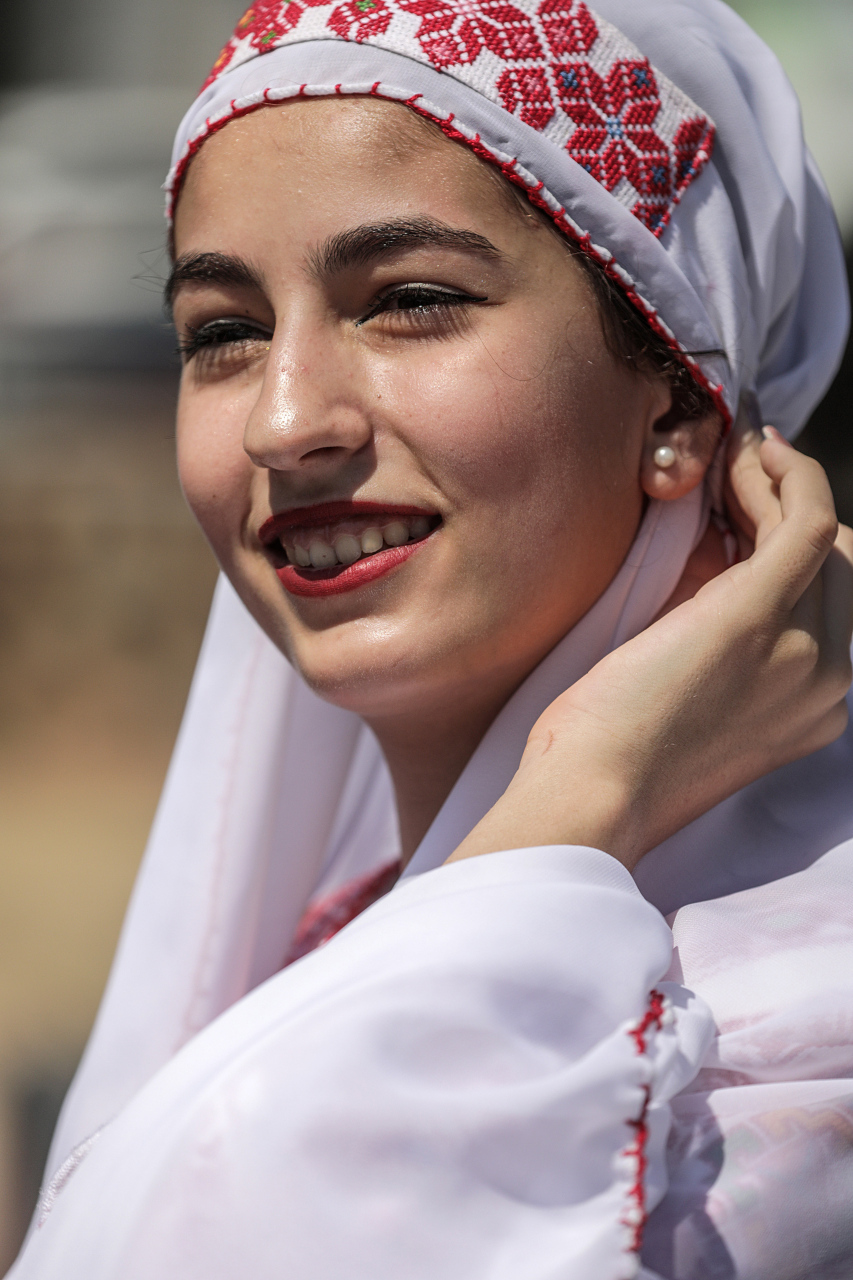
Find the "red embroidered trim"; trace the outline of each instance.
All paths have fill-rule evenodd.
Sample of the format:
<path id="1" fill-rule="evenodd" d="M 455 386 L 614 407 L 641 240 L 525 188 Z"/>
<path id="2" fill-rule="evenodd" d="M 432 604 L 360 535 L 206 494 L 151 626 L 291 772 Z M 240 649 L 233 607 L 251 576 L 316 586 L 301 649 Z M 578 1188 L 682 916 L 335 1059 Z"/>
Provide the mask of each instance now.
<path id="1" fill-rule="evenodd" d="M 299 923 L 290 949 L 284 963 L 284 967 L 312 951 L 327 941 L 392 888 L 399 877 L 401 868 L 399 859 L 378 869 L 354 879 L 306 910 Z"/>
<path id="2" fill-rule="evenodd" d="M 530 185 L 517 170 L 518 160 L 503 161 L 492 153 L 477 134 L 472 139 L 453 124 L 454 114 L 442 119 L 419 104 L 420 93 L 405 100 L 380 92 L 375 81 L 367 94 L 353 96 L 373 96 L 383 100 L 401 103 L 434 123 L 450 138 L 467 146 L 483 159 L 499 168 L 507 180 L 520 187 L 531 202 L 549 216 L 563 233 L 585 253 L 599 264 L 641 314 L 653 330 L 662 337 L 681 363 L 685 365 L 698 384 L 709 394 L 723 421 L 725 434 L 731 429 L 733 418 L 725 401 L 723 385 L 711 383 L 695 359 L 687 353 L 653 308 L 636 290 L 630 277 L 615 261 L 611 255 L 606 257 L 593 245 L 589 232 L 579 233 L 568 220 L 563 207 L 555 210 L 540 196 L 545 186 L 541 180 Z M 167 215 L 171 223 L 176 204 L 189 163 L 207 139 L 232 121 L 266 106 L 276 106 L 291 99 L 269 99 L 267 89 L 262 100 L 251 102 L 214 121 L 207 120 L 203 131 L 190 141 L 185 152 L 175 168 L 169 188 Z M 306 85 L 302 85 L 293 97 L 315 97 L 306 92 Z M 340 85 L 335 85 L 335 93 L 340 92 Z"/>
<path id="3" fill-rule="evenodd" d="M 644 1098 L 639 1117 L 626 1121 L 636 1134 L 634 1141 L 623 1152 L 623 1157 L 634 1163 L 635 1178 L 627 1193 L 633 1209 L 621 1222 L 632 1231 L 630 1252 L 638 1253 L 642 1244 L 643 1232 L 647 1219 L 646 1205 L 645 1178 L 648 1165 L 646 1150 L 648 1136 L 647 1117 L 651 1094 L 650 1086 L 644 1086 Z M 637 1054 L 641 1056 L 646 1055 L 648 1044 L 648 1032 L 661 1029 L 664 1010 L 664 995 L 653 988 L 649 997 L 649 1006 L 642 1020 L 628 1032 L 634 1042 Z"/>
<path id="4" fill-rule="evenodd" d="M 297 41 L 338 39 L 356 43 L 372 40 L 385 49 L 427 63 L 442 72 L 454 67 L 454 76 L 493 103 L 500 105 L 562 148 L 656 236 L 661 236 L 682 193 L 708 160 L 714 137 L 713 123 L 671 82 L 654 68 L 630 40 L 580 0 L 398 0 L 257 0 L 241 19 L 203 88 L 224 72 L 272 50 Z"/>
<path id="5" fill-rule="evenodd" d="M 518 8 L 501 0 L 396 0 L 403 10 L 421 17 L 421 23 L 415 36 L 432 65 L 440 69 L 474 63 L 484 48 L 503 61 L 542 58 L 543 50 L 528 15 Z"/>

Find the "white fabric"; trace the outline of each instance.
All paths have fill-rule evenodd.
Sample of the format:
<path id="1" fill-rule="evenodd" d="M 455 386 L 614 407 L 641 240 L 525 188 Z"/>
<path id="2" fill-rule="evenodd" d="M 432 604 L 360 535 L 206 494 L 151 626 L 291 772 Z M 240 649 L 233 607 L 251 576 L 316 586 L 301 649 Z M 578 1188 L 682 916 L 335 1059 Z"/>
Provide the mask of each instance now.
<path id="1" fill-rule="evenodd" d="M 666 925 L 615 861 L 594 849 L 545 848 L 504 853 L 412 879 L 371 908 L 331 942 L 256 990 L 191 1042 L 103 1133 L 56 1202 L 15 1276 L 204 1280 L 402 1276 L 416 1280 L 541 1280 L 554 1276 L 627 1277 L 637 1272 L 631 1245 L 638 1214 L 635 1121 L 643 1115 L 648 1131 L 642 1155 L 650 1164 L 645 1193 L 655 1203 L 665 1184 L 666 1101 L 693 1077 L 713 1034 L 707 1009 L 676 986 L 661 1029 L 650 1029 L 641 1052 L 631 1032 L 641 1028 L 650 993 L 668 965 L 672 943 Z"/>
<path id="2" fill-rule="evenodd" d="M 589 232 L 605 259 L 613 258 L 644 301 L 688 352 L 722 348 L 728 357 L 698 359 L 712 385 L 720 384 L 733 415 L 743 392 L 756 392 L 763 416 L 788 436 L 795 435 L 828 385 L 840 359 L 849 316 L 843 256 L 835 220 L 821 179 L 804 145 L 798 103 L 774 55 L 738 16 L 716 0 L 604 0 L 595 7 L 714 120 L 718 132 L 710 161 L 685 192 L 660 240 L 563 150 L 460 80 L 464 67 L 443 72 L 394 50 L 390 33 L 355 44 L 336 39 L 298 39 L 224 73 L 199 95 L 180 125 L 173 150 L 173 174 L 192 141 L 205 136 L 212 125 L 255 103 L 287 99 L 298 94 L 378 93 L 403 101 L 420 94 L 419 106 L 482 142 L 500 161 L 516 160 L 551 208 L 564 208 L 578 232 Z M 535 12 L 538 0 L 520 0 L 520 9 Z"/>
<path id="3" fill-rule="evenodd" d="M 316 700 L 246 613 L 230 586 L 220 583 L 179 742 L 96 1028 L 60 1121 L 48 1168 L 54 1179 L 13 1280 L 439 1280 L 617 1280 L 638 1273 L 635 1231 L 649 1209 L 642 1274 L 672 1280 L 839 1280 L 853 1273 L 849 1217 L 853 1120 L 853 736 L 754 784 L 645 857 L 634 882 L 614 861 L 591 849 L 519 850 L 442 868 L 440 863 L 507 785 L 537 714 L 596 660 L 647 625 L 676 583 L 706 516 L 700 494 L 669 505 L 652 504 L 624 566 L 601 600 L 528 678 L 489 730 L 396 888 L 321 950 L 276 975 L 303 907 L 313 895 L 393 858 L 398 841 L 389 780 L 375 740 L 355 717 Z M 600 8 L 718 122 L 714 164 L 692 185 L 660 243 L 601 193 L 581 192 L 597 235 L 624 248 L 630 268 L 686 346 L 709 333 L 729 354 L 728 398 L 757 385 L 765 412 L 792 433 L 821 393 L 837 358 L 845 316 L 837 243 L 823 191 L 803 155 L 793 98 L 771 56 L 726 8 L 709 0 L 608 0 Z M 536 153 L 539 137 L 450 79 L 380 48 L 329 42 L 281 49 L 231 73 L 247 91 L 288 80 L 297 62 L 326 75 L 335 57 L 361 82 L 389 58 L 406 85 L 466 111 L 472 127 L 497 129 L 569 195 L 571 162 Z M 223 76 L 182 125 L 179 150 L 225 84 Z M 662 979 L 671 1007 L 636 1041 Z M 636 1144 L 639 1120 L 647 1122 L 642 1171 Z"/>
<path id="4" fill-rule="evenodd" d="M 355 716 L 316 699 L 246 612 L 227 581 L 221 580 L 179 741 L 102 1008 L 55 1140 L 52 1168 L 78 1143 L 119 1110 L 140 1086 L 190 1037 L 281 966 L 308 895 L 392 860 L 399 853 L 390 781 L 375 738 Z M 681 503 L 652 503 L 637 539 L 620 573 L 597 604 L 543 662 L 507 704 L 468 765 L 408 867 L 410 872 L 438 867 L 503 792 L 517 766 L 529 730 L 543 708 L 609 650 L 640 631 L 670 595 L 703 524 L 702 498 L 696 491 Z"/>

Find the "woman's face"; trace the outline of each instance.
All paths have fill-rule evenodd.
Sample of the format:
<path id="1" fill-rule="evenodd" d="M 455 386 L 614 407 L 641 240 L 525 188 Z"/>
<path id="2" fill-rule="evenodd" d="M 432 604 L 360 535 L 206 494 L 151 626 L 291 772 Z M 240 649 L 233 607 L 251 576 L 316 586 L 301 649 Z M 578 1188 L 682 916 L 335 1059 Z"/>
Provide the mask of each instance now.
<path id="1" fill-rule="evenodd" d="M 634 537 L 642 512 L 641 469 L 654 422 L 670 405 L 667 387 L 637 376 L 608 354 L 589 285 L 559 236 L 533 211 L 526 213 L 494 172 L 461 146 L 428 129 L 403 106 L 357 99 L 302 101 L 249 114 L 209 139 L 190 166 L 177 209 L 173 315 L 186 353 L 178 415 L 179 466 L 187 497 L 225 571 L 253 615 L 321 695 L 372 720 L 501 701 L 597 599 L 616 573 Z"/>

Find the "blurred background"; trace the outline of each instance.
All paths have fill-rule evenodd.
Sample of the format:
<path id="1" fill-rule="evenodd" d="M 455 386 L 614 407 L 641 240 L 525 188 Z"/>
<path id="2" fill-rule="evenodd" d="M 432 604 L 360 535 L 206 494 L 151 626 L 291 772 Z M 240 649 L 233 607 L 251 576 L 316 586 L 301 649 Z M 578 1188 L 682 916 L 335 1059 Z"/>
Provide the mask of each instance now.
<path id="1" fill-rule="evenodd" d="M 178 369 L 159 297 L 166 264 L 160 185 L 166 173 L 173 129 L 246 4 L 241 0 L 2 0 L 0 7 L 0 1275 L 13 1258 L 34 1202 L 52 1126 L 93 1018 L 179 722 L 215 576 L 213 560 L 183 505 L 173 464 L 173 409 Z M 740 0 L 736 7 L 778 53 L 802 98 L 806 133 L 829 186 L 848 247 L 853 236 L 853 0 Z M 828 467 L 844 517 L 853 522 L 853 433 L 849 424 L 853 372 L 849 353 L 838 379 L 807 430 L 803 445 Z"/>

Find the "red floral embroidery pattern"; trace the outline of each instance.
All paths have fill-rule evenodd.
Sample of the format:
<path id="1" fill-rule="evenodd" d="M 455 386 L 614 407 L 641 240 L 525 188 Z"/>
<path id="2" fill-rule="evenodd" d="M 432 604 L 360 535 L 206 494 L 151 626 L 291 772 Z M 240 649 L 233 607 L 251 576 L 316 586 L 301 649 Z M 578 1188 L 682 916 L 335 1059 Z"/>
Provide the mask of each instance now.
<path id="1" fill-rule="evenodd" d="M 343 39 L 361 42 L 369 37 L 383 34 L 390 24 L 392 13 L 381 0 L 348 0 L 334 9 L 327 22 L 328 27 Z"/>
<path id="2" fill-rule="evenodd" d="M 675 186 L 680 191 L 690 183 L 709 154 L 713 143 L 713 127 L 706 117 L 698 116 L 681 123 L 674 137 L 672 144 L 676 159 Z"/>
<path id="3" fill-rule="evenodd" d="M 550 122 L 555 113 L 550 90 L 545 72 L 540 68 L 528 68 L 509 68 L 501 74 L 497 86 L 504 107 L 510 112 L 517 115 L 525 123 L 536 129 L 541 130 Z"/>
<path id="4" fill-rule="evenodd" d="M 258 0 L 245 13 L 206 83 L 230 67 L 292 41 L 335 38 L 356 43 L 378 39 L 382 47 L 429 63 L 440 70 L 455 68 L 454 75 L 537 131 L 544 131 L 657 237 L 661 235 L 681 194 L 706 163 L 713 143 L 714 125 L 673 85 L 659 74 L 629 40 L 580 0 L 346 0 Z"/>
<path id="5" fill-rule="evenodd" d="M 235 37 L 240 38 L 250 37 L 251 46 L 264 53 L 269 47 L 275 46 L 283 35 L 295 27 L 302 15 L 303 7 L 294 0 L 259 0 L 256 4 L 249 8 L 238 23 L 235 32 Z"/>
<path id="6" fill-rule="evenodd" d="M 248 38 L 250 47 L 261 53 L 277 46 L 284 35 L 295 28 L 303 14 L 303 6 L 295 0 L 260 0 L 249 7 L 238 21 L 232 39 L 220 54 L 202 88 L 207 88 L 231 62 L 236 44 Z M 319 1 L 307 0 L 308 5 Z"/>
<path id="7" fill-rule="evenodd" d="M 398 0 L 402 9 L 423 19 L 415 36 L 432 64 L 440 68 L 473 63 L 484 48 L 505 61 L 539 58 L 543 55 L 541 45 L 529 18 L 521 10 L 500 0 Z"/>
<path id="8" fill-rule="evenodd" d="M 556 57 L 587 54 L 598 38 L 598 28 L 587 6 L 580 0 L 543 0 L 537 12 L 545 32 L 552 52 Z"/>
<path id="9" fill-rule="evenodd" d="M 616 62 L 605 82 L 586 61 L 557 65 L 554 69 L 561 103 L 565 112 L 578 125 L 567 145 L 568 152 L 610 192 L 626 176 L 642 195 L 668 195 L 673 187 L 667 146 L 650 127 L 661 107 L 654 72 L 646 60 Z"/>

